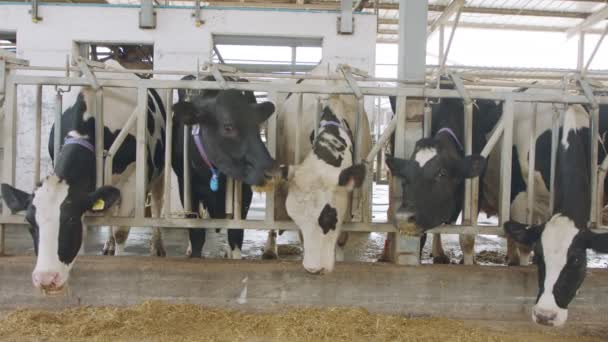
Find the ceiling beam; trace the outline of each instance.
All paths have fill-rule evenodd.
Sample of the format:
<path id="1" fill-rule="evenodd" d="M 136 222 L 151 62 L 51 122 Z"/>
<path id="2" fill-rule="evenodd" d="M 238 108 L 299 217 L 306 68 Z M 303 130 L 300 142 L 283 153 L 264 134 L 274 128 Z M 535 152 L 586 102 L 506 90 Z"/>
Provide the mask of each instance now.
<path id="1" fill-rule="evenodd" d="M 608 18 L 608 4 L 600 10 L 588 16 L 585 20 L 573 27 L 567 30 L 566 32 L 567 40 L 574 36 L 588 28 L 594 25 L 607 18 Z"/>
<path id="2" fill-rule="evenodd" d="M 545 26 L 523 25 L 503 24 L 505 25 L 473 23 L 467 23 L 461 21 L 458 26 L 461 28 L 492 29 L 501 30 L 526 31 L 543 32 L 550 32 L 565 33 L 568 28 L 551 27 Z M 398 31 L 395 29 L 389 29 L 379 28 L 377 31 L 378 34 L 391 35 L 398 35 Z M 602 34 L 603 30 L 589 30 L 585 33 L 596 34 Z M 379 23 L 380 25 L 384 24 L 397 25 L 390 21 L 387 22 L 387 19 L 382 19 Z M 450 21 L 445 24 L 448 25 L 452 25 L 454 21 Z"/>
<path id="3" fill-rule="evenodd" d="M 441 15 L 434 20 L 429 27 L 427 33 L 427 39 L 432 36 L 432 35 L 440 26 L 445 24 L 449 19 L 465 5 L 465 0 L 453 0 L 441 14 Z"/>

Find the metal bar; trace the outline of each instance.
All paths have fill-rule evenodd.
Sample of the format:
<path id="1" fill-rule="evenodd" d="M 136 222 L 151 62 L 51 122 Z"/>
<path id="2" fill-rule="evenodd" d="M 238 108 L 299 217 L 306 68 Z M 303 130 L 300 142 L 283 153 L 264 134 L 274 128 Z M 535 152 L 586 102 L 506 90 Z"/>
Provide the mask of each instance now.
<path id="1" fill-rule="evenodd" d="M 424 132 L 424 137 L 428 138 L 429 137 L 431 136 L 432 122 L 432 109 L 430 105 L 425 105 L 424 108 L 423 128 Z"/>
<path id="2" fill-rule="evenodd" d="M 441 71 L 445 70 L 445 67 L 450 50 L 457 27 L 459 23 L 462 10 L 462 8 L 460 8 L 456 14 L 456 17 L 449 37 L 447 46 L 440 64 L 440 69 Z"/>
<path id="3" fill-rule="evenodd" d="M 608 32 L 608 26 L 607 24 L 604 30 L 594 48 L 594 49 L 588 59 L 582 71 L 583 76 L 587 71 L 588 71 L 591 64 L 605 37 Z"/>
<path id="4" fill-rule="evenodd" d="M 594 228 L 602 222 L 596 220 L 597 215 L 596 212 L 601 211 L 602 203 L 597 203 L 597 193 L 600 191 L 596 184 L 598 184 L 598 153 L 599 151 L 598 144 L 600 140 L 599 129 L 599 108 L 596 104 L 592 109 L 590 113 L 590 120 L 589 118 L 591 136 L 590 137 L 590 171 L 591 197 L 590 220 L 589 227 Z"/>
<path id="5" fill-rule="evenodd" d="M 193 212 L 195 209 L 198 214 L 198 208 L 192 208 L 191 197 L 192 199 L 191 190 L 191 180 L 189 158 L 189 149 L 190 131 L 190 127 L 184 124 L 183 141 L 183 157 L 184 155 L 183 164 L 183 201 L 184 211 L 187 213 Z"/>
<path id="6" fill-rule="evenodd" d="M 81 71 L 89 82 L 89 86 L 94 90 L 98 90 L 100 87 L 99 82 L 98 82 L 96 77 L 85 62 L 85 61 L 82 57 L 78 57 L 78 65 Z"/>
<path id="7" fill-rule="evenodd" d="M 338 33 L 343 34 L 351 34 L 354 32 L 353 23 L 353 0 L 340 0 L 340 9 L 339 28 Z"/>
<path id="8" fill-rule="evenodd" d="M 451 18 L 453 14 L 460 10 L 465 4 L 465 0 L 453 0 L 435 20 L 431 24 L 428 29 L 427 36 L 427 40 L 433 35 L 436 30 L 442 26 Z"/>
<path id="9" fill-rule="evenodd" d="M 39 4 L 39 0 L 32 0 L 31 4 L 31 8 L 30 12 L 31 16 L 31 19 L 33 23 L 37 23 L 41 21 L 42 21 L 42 16 L 41 18 L 38 14 Z"/>
<path id="10" fill-rule="evenodd" d="M 314 136 L 315 138 L 318 134 L 320 124 L 320 120 L 322 109 L 323 111 L 321 100 L 318 96 L 316 99 L 316 112 L 314 116 Z"/>
<path id="11" fill-rule="evenodd" d="M 367 163 L 371 163 L 377 154 L 381 151 L 383 147 L 388 141 L 393 133 L 396 129 L 398 121 L 398 117 L 396 114 L 391 120 L 376 143 L 373 146 L 371 150 L 368 154 L 365 160 Z"/>
<path id="12" fill-rule="evenodd" d="M 195 19 L 195 25 L 196 27 L 200 27 L 204 22 L 201 18 L 201 0 L 195 0 L 194 9 L 194 11 L 192 15 Z"/>
<path id="13" fill-rule="evenodd" d="M 473 179 L 467 178 L 465 181 L 465 196 L 463 210 L 463 225 L 476 225 L 477 221 L 477 203 L 472 200 L 479 195 L 474 196 L 474 188 L 478 189 L 478 178 Z M 473 103 L 469 99 L 468 103 L 465 98 L 464 111 L 464 139 L 465 155 L 469 155 L 472 154 L 473 117 Z"/>
<path id="14" fill-rule="evenodd" d="M 301 131 L 303 112 L 303 94 L 298 94 L 297 97 L 296 123 L 296 127 L 294 137 L 295 141 L 294 148 L 294 164 L 299 164 L 301 160 L 301 153 L 300 149 L 301 141 Z"/>
<path id="15" fill-rule="evenodd" d="M 496 125 L 492 134 L 485 145 L 480 154 L 485 158 L 487 158 L 490 152 L 491 152 L 501 136 L 504 130 L 504 121 L 503 117 L 501 117 Z"/>
<path id="16" fill-rule="evenodd" d="M 108 150 L 105 161 L 105 172 L 104 183 L 111 186 L 112 182 L 113 158 L 133 127 L 136 121 L 139 110 L 137 106 L 131 115 L 130 115 L 125 124 L 114 140 L 114 141 Z"/>
<path id="17" fill-rule="evenodd" d="M 211 72 L 216 81 L 217 81 L 222 89 L 227 89 L 227 86 L 226 81 L 223 76 L 217 65 L 213 64 L 215 65 L 211 65 Z"/>
<path id="18" fill-rule="evenodd" d="M 95 130 L 95 144 L 96 166 L 96 186 L 100 187 L 104 184 L 103 175 L 104 171 L 103 167 L 104 163 L 104 125 L 103 102 L 104 101 L 103 90 L 101 87 L 95 94 Z"/>
<path id="19" fill-rule="evenodd" d="M 4 118 L 4 133 L 3 131 L 4 142 L 3 147 L 4 147 L 2 164 L 3 168 L 2 176 L 3 178 L 3 182 L 11 185 L 15 185 L 16 149 L 17 110 L 16 108 L 17 86 L 12 81 L 10 74 L 6 86 L 4 109 L 5 113 Z M 3 203 L 3 216 L 9 216 L 10 212 Z"/>
<path id="20" fill-rule="evenodd" d="M 40 181 L 41 169 L 41 137 L 42 115 L 42 86 L 38 85 L 40 86 L 36 86 L 35 105 L 35 125 L 34 140 L 34 174 L 33 185 Z"/>
<path id="21" fill-rule="evenodd" d="M 440 27 L 439 34 L 439 45 L 438 60 L 440 64 L 444 60 L 445 46 L 445 25 L 441 25 Z M 438 70 L 439 75 L 440 75 L 445 71 L 443 67 L 439 67 Z"/>
<path id="22" fill-rule="evenodd" d="M 148 89 L 144 87 L 138 89 L 138 97 L 137 106 L 138 110 L 137 121 L 137 134 L 136 139 L 137 143 L 136 154 L 136 168 L 135 172 L 136 176 L 135 189 L 135 217 L 142 218 L 145 216 L 145 206 L 147 194 L 147 133 Z"/>
<path id="23" fill-rule="evenodd" d="M 234 180 L 234 219 L 238 221 L 242 220 L 242 187 L 243 186 L 242 181 Z"/>
<path id="24" fill-rule="evenodd" d="M 8 75 L 7 63 L 5 59 L 0 54 L 0 94 L 4 94 L 5 92 L 5 88 L 6 78 Z"/>
<path id="25" fill-rule="evenodd" d="M 266 133 L 267 147 L 268 151 L 272 158 L 276 160 L 277 154 L 277 138 L 278 134 L 277 129 L 277 119 L 279 115 L 282 115 L 283 106 L 285 97 L 285 94 L 281 93 L 270 93 L 269 97 L 275 105 L 275 113 L 268 120 Z M 274 222 L 275 214 L 275 191 L 266 192 L 265 218 L 265 222 Z"/>
<path id="26" fill-rule="evenodd" d="M 163 203 L 164 211 L 164 217 L 168 219 L 171 217 L 172 203 L 171 191 L 172 187 L 172 160 L 173 132 L 173 89 L 169 89 L 166 93 L 165 102 L 166 121 L 165 132 L 165 149 L 164 153 L 165 158 L 164 171 L 164 199 Z"/>
<path id="27" fill-rule="evenodd" d="M 531 131 L 532 133 L 529 138 L 529 144 L 530 148 L 528 154 L 528 172 L 527 179 L 528 177 L 527 186 L 527 206 L 528 210 L 527 215 L 527 224 L 533 224 L 534 213 L 535 193 L 535 173 L 536 151 L 536 132 L 538 107 L 537 104 L 533 104 L 534 112 L 533 116 L 531 119 Z"/>
<path id="28" fill-rule="evenodd" d="M 602 162 L 598 169 L 598 178 L 597 189 L 604 189 L 605 181 L 608 169 L 608 156 L 606 156 Z M 604 223 L 603 220 L 602 210 L 604 202 L 604 191 L 597 191 L 597 206 L 598 208 L 596 212 L 596 221 L 598 227 L 602 227 Z"/>
<path id="29" fill-rule="evenodd" d="M 62 95 L 60 91 L 57 91 L 55 97 L 55 111 L 54 134 L 54 161 L 56 162 L 59 155 L 62 143 L 63 138 L 64 138 L 62 130 Z"/>
<path id="30" fill-rule="evenodd" d="M 580 32 L 579 35 L 578 45 L 577 62 L 577 69 L 579 72 L 583 72 L 584 60 L 584 48 L 585 36 L 584 32 Z"/>
<path id="31" fill-rule="evenodd" d="M 550 176 L 550 184 L 549 189 L 550 193 L 549 208 L 549 212 L 553 214 L 555 201 L 554 197 L 555 191 L 556 162 L 559 136 L 559 131 L 561 124 L 563 114 L 557 111 L 553 114 L 552 133 L 551 153 Z"/>
<path id="32" fill-rule="evenodd" d="M 510 216 L 511 177 L 512 161 L 513 132 L 514 110 L 514 102 L 512 98 L 508 98 L 503 105 L 503 111 L 504 129 L 502 143 L 501 159 L 500 192 L 500 225 L 502 225 L 509 220 Z"/>
<path id="33" fill-rule="evenodd" d="M 585 29 L 589 28 L 593 26 L 604 19 L 608 18 L 608 4 L 601 9 L 593 13 L 586 18 L 581 22 L 575 26 L 571 28 L 566 31 L 566 35 L 567 39 L 569 39 L 578 33 L 579 34 L 583 34 Z"/>
<path id="34" fill-rule="evenodd" d="M 226 188 L 225 193 L 226 191 L 225 202 L 225 211 L 227 216 L 225 217 L 234 219 L 237 216 L 234 216 L 234 209 L 235 201 L 234 197 L 235 193 L 235 183 L 233 178 L 231 177 L 226 177 Z"/>

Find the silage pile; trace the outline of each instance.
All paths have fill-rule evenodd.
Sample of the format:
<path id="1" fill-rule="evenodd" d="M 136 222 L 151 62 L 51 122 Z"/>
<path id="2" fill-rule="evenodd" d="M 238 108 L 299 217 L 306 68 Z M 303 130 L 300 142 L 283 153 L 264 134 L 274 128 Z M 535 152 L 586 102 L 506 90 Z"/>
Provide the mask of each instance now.
<path id="1" fill-rule="evenodd" d="M 487 341 L 533 341 L 537 342 L 580 341 L 600 341 L 595 339 L 558 336 L 551 332 L 527 334 L 491 332 L 464 322 L 439 318 L 406 318 L 398 316 L 372 314 L 363 309 L 342 308 L 324 309 L 292 309 L 276 313 L 256 313 L 210 308 L 187 304 L 168 304 L 152 300 L 136 306 L 123 308 L 113 307 L 81 307 L 58 312 L 18 310 L 0 320 L 0 340 L 14 340 L 75 341 L 132 341 L 136 340 L 157 341 L 365 341 L 435 341 L 439 342 L 456 341 L 468 342 Z"/>

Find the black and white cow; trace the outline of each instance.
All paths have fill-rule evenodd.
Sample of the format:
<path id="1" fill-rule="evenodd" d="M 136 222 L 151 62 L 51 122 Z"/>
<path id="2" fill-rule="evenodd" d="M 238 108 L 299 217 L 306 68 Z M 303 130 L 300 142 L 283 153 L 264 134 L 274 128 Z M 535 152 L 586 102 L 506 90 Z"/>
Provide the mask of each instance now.
<path id="1" fill-rule="evenodd" d="M 120 216 L 132 215 L 134 208 L 135 171 L 136 148 L 135 129 L 131 130 L 114 158 L 111 185 L 95 189 L 96 166 L 95 157 L 95 120 L 91 113 L 94 104 L 95 92 L 87 86 L 66 96 L 66 103 L 73 103 L 62 115 L 61 134 L 65 139 L 59 155 L 53 156 L 54 128 L 50 131 L 49 152 L 54 162 L 54 172 L 39 183 L 31 195 L 6 184 L 2 184 L 2 194 L 7 205 L 13 212 L 25 210 L 37 257 L 36 265 L 32 276 L 34 285 L 48 293 L 60 293 L 69 278 L 69 273 L 82 243 L 83 224 L 82 219 L 85 212 L 106 210 L 120 199 L 118 210 Z M 164 162 L 164 129 L 166 116 L 161 98 L 156 91 L 150 89 L 148 97 L 147 165 L 149 190 L 152 194 L 153 215 L 160 215 L 162 193 L 162 174 Z M 107 88 L 104 92 L 104 149 L 109 149 L 128 117 L 136 107 L 137 95 L 135 90 Z M 129 227 L 113 227 L 112 241 L 117 243 L 116 254 L 122 254 Z M 160 240 L 160 232 L 156 230 L 151 252 L 155 254 L 164 254 Z M 106 61 L 107 68 L 123 69 L 116 61 Z M 133 75 L 101 74 L 105 77 L 137 77 Z"/>
<path id="2" fill-rule="evenodd" d="M 532 315 L 533 321 L 539 324 L 554 326 L 562 326 L 567 320 L 567 307 L 575 296 L 585 277 L 587 261 L 586 250 L 591 249 L 600 253 L 608 253 L 608 234 L 595 234 L 586 227 L 589 220 L 591 190 L 590 173 L 589 122 L 587 113 L 581 105 L 571 105 L 566 112 L 557 155 L 555 190 L 555 208 L 552 217 L 544 224 L 525 225 L 517 222 L 505 222 L 505 233 L 520 243 L 534 248 L 537 259 L 539 291 Z M 605 132 L 608 128 L 608 107 L 604 107 L 601 116 L 600 132 Z"/>
<path id="3" fill-rule="evenodd" d="M 353 165 L 353 133 L 350 128 L 355 126 L 358 101 L 353 95 L 347 95 L 323 97 L 313 94 L 303 94 L 302 99 L 302 117 L 298 116 L 299 96 L 289 96 L 284 103 L 283 110 L 277 120 L 277 163 L 290 166 L 284 175 L 289 181 L 279 185 L 275 192 L 275 220 L 279 221 L 291 218 L 298 226 L 302 234 L 304 249 L 304 268 L 311 273 L 331 272 L 334 268 L 335 261 L 350 257 L 351 252 L 362 241 L 368 241 L 369 233 L 349 233 L 347 242 L 347 235 L 341 231 L 341 223 L 351 221 L 349 204 L 354 208 L 360 208 L 360 197 L 351 196 L 351 190 L 356 186 L 360 186 L 365 175 L 365 168 L 360 165 Z M 358 147 L 365 157 L 371 149 L 371 138 L 367 116 L 364 112 L 360 121 L 360 128 L 363 133 L 362 145 Z M 264 249 L 264 257 L 269 258 L 276 258 L 276 234 L 271 231 Z M 322 63 L 310 73 L 317 75 L 339 75 L 330 69 L 330 64 Z M 330 85 L 335 84 L 347 84 L 343 81 L 304 80 L 306 84 Z M 320 126 L 315 137 L 314 116 L 320 115 Z M 295 160 L 296 147 L 303 161 Z M 296 145 L 295 141 L 296 136 L 300 139 Z M 298 128 L 301 134 L 295 133 Z"/>
<path id="4" fill-rule="evenodd" d="M 189 140 L 189 163 L 191 179 L 191 206 L 196 213 L 201 203 L 213 219 L 222 219 L 226 217 L 225 196 L 227 175 L 242 182 L 242 219 L 246 218 L 252 199 L 251 185 L 264 185 L 274 167 L 274 162 L 260 137 L 260 125 L 274 113 L 274 105 L 270 102 L 257 103 L 253 93 L 229 89 L 217 91 L 207 90 L 193 94 L 188 97 L 186 91 L 179 90 L 179 102 L 174 105 L 173 159 L 172 164 L 178 179 L 180 194 L 183 203 L 184 176 L 183 163 L 183 143 L 184 125 L 188 125 L 191 136 Z M 231 258 L 240 259 L 244 235 L 243 229 L 228 229 L 228 239 Z M 205 229 L 190 229 L 190 257 L 201 257 L 202 249 L 205 242 Z M 192 75 L 184 79 L 195 79 Z M 206 80 L 214 80 L 211 76 Z"/>

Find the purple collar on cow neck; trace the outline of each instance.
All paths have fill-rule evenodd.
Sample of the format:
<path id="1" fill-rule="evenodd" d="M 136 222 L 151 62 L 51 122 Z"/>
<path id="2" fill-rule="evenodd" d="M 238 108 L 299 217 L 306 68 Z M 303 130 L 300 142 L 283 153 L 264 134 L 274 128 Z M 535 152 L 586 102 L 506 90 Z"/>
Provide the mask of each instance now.
<path id="1" fill-rule="evenodd" d="M 65 138 L 64 142 L 64 146 L 67 145 L 73 145 L 73 144 L 82 146 L 83 147 L 95 154 L 95 148 L 87 139 L 79 137 L 69 137 L 69 136 Z"/>
<path id="2" fill-rule="evenodd" d="M 219 188 L 218 178 L 219 174 L 218 170 L 215 168 L 209 160 L 205 151 L 200 133 L 200 124 L 194 124 L 191 129 L 191 134 L 193 138 L 198 151 L 203 160 L 207 165 L 212 173 L 212 176 L 210 180 L 210 189 L 215 193 Z"/>
<path id="3" fill-rule="evenodd" d="M 460 150 L 464 151 L 464 147 L 462 145 L 460 141 L 455 134 L 450 128 L 445 127 L 443 128 L 442 128 L 437 132 L 435 136 L 439 135 L 440 133 L 444 132 L 450 135 L 456 143 L 460 149 Z"/>
<path id="4" fill-rule="evenodd" d="M 322 120 L 320 123 L 320 127 L 323 128 L 327 126 L 334 126 L 340 128 L 342 127 L 341 123 L 334 121 L 330 121 Z"/>

